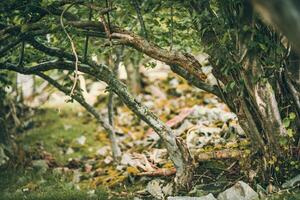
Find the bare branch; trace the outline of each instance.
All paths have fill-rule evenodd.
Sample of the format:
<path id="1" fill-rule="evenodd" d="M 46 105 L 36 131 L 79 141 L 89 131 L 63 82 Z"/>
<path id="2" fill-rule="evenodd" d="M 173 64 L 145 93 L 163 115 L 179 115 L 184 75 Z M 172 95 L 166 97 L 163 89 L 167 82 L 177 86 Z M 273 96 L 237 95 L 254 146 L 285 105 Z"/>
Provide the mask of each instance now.
<path id="1" fill-rule="evenodd" d="M 79 66 L 79 70 L 91 75 L 95 77 L 99 80 L 106 82 L 111 88 L 128 107 L 130 109 L 139 117 L 149 125 L 159 135 L 166 147 L 168 151 L 169 155 L 175 166 L 177 171 L 175 182 L 177 183 L 179 188 L 186 188 L 190 189 L 191 186 L 189 181 L 190 181 L 193 175 L 194 165 L 193 160 L 186 146 L 183 141 L 175 136 L 174 131 L 170 128 L 164 123 L 154 114 L 145 106 L 136 100 L 129 92 L 125 84 L 117 79 L 115 75 L 111 72 L 107 66 L 103 65 L 98 65 L 92 62 L 88 65 L 80 64 Z M 0 69 L 7 69 L 26 74 L 33 73 L 37 73 L 38 70 L 56 69 L 58 68 L 72 70 L 72 62 L 60 61 L 50 62 L 33 67 L 29 68 L 19 68 L 10 64 L 0 64 Z"/>
<path id="2" fill-rule="evenodd" d="M 78 57 L 75 47 L 75 45 L 71 37 L 67 31 L 64 26 L 63 19 L 64 13 L 69 9 L 75 4 L 71 4 L 71 5 L 64 9 L 62 13 L 61 14 L 60 19 L 60 23 L 62 27 L 63 30 L 67 36 L 71 44 L 73 55 L 74 53 L 75 61 L 75 76 L 73 85 L 71 91 L 70 96 L 72 96 L 74 92 L 74 90 L 77 84 L 78 78 Z"/>
<path id="3" fill-rule="evenodd" d="M 133 5 L 136 11 L 137 15 L 141 28 L 141 29 L 143 33 L 143 35 L 146 39 L 147 41 L 148 37 L 147 30 L 145 25 L 141 11 L 140 6 L 137 0 L 132 0 Z"/>
<path id="4" fill-rule="evenodd" d="M 210 85 L 200 80 L 192 74 L 191 74 L 184 69 L 179 67 L 180 66 L 175 65 L 171 65 L 171 70 L 175 73 L 179 75 L 185 79 L 191 84 L 197 87 L 198 88 L 213 94 L 220 98 L 220 99 L 224 101 L 224 100 L 220 91 L 218 87 L 219 86 L 214 85 Z"/>

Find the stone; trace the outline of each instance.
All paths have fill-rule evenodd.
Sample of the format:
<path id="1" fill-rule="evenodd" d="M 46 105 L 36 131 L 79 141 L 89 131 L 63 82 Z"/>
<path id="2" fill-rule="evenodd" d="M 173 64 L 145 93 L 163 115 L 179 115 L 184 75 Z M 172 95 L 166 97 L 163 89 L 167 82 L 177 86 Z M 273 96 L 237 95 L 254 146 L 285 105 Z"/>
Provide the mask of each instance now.
<path id="1" fill-rule="evenodd" d="M 200 197 L 196 197 L 180 196 L 168 197 L 168 199 L 166 200 L 217 200 L 211 193 L 205 196 Z"/>
<path id="2" fill-rule="evenodd" d="M 228 189 L 218 195 L 217 199 L 220 200 L 258 200 L 259 198 L 258 194 L 252 189 L 249 185 L 242 181 L 240 181 L 235 184 L 235 185 Z"/>
<path id="3" fill-rule="evenodd" d="M 295 177 L 285 182 L 282 186 L 284 188 L 288 188 L 293 187 L 297 184 L 300 183 L 300 174 Z"/>
<path id="4" fill-rule="evenodd" d="M 86 137 L 85 136 L 81 136 L 76 139 L 78 144 L 83 145 L 86 143 Z"/>
<path id="5" fill-rule="evenodd" d="M 164 197 L 164 196 L 161 186 L 161 180 L 157 179 L 150 181 L 147 185 L 146 189 L 151 195 L 157 199 L 163 199 Z"/>
<path id="6" fill-rule="evenodd" d="M 33 160 L 32 163 L 32 167 L 40 173 L 45 173 L 48 169 L 49 167 L 46 160 Z"/>

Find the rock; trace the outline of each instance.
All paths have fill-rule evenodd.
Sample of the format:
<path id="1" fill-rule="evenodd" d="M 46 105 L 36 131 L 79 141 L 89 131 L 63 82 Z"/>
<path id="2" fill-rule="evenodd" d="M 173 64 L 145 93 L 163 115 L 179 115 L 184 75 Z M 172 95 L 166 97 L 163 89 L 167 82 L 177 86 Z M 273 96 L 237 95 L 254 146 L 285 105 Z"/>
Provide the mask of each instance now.
<path id="1" fill-rule="evenodd" d="M 45 173 L 48 169 L 49 167 L 46 160 L 35 160 L 33 161 L 32 162 L 32 166 L 36 171 L 37 169 L 37 172 L 41 173 Z"/>
<path id="2" fill-rule="evenodd" d="M 232 187 L 219 194 L 217 199 L 220 200 L 258 200 L 259 198 L 258 194 L 247 184 L 242 181 L 239 181 Z"/>
<path id="3" fill-rule="evenodd" d="M 84 145 L 86 141 L 86 137 L 84 136 L 80 136 L 80 137 L 76 139 L 78 144 L 83 145 Z"/>
<path id="4" fill-rule="evenodd" d="M 154 197 L 157 199 L 163 199 L 164 197 L 164 196 L 160 183 L 161 185 L 161 180 L 157 179 L 153 180 L 148 183 L 146 188 L 149 193 Z"/>
<path id="5" fill-rule="evenodd" d="M 194 197 L 182 196 L 183 197 L 180 196 L 170 197 L 169 196 L 167 200 L 217 200 L 211 193 L 205 196 L 199 197 Z"/>
<path id="6" fill-rule="evenodd" d="M 78 170 L 74 170 L 73 172 L 73 176 L 72 183 L 79 183 L 81 179 L 82 175 L 80 171 Z"/>
<path id="7" fill-rule="evenodd" d="M 221 138 L 220 133 L 222 130 L 221 128 L 211 127 L 207 127 L 203 125 L 197 125 L 199 126 L 195 126 L 189 129 L 187 133 L 186 142 L 189 149 L 198 149 L 203 147 L 208 144 L 213 144 L 215 145 L 224 142 L 224 140 L 225 139 Z"/>
<path id="8" fill-rule="evenodd" d="M 64 130 L 66 130 L 66 131 L 71 129 L 72 127 L 72 125 L 64 124 Z"/>
<path id="9" fill-rule="evenodd" d="M 230 120 L 236 120 L 237 118 L 235 114 L 231 112 L 229 112 L 224 109 L 220 108 L 222 106 L 218 106 L 221 104 L 217 104 L 215 108 L 211 108 L 206 106 L 199 106 L 197 105 L 193 107 L 194 111 L 191 115 L 190 117 L 193 118 L 201 119 L 203 121 L 209 121 L 209 122 L 213 121 L 217 121 L 219 120 L 223 122 L 226 122 Z"/>
<path id="10" fill-rule="evenodd" d="M 162 188 L 162 192 L 163 192 L 165 196 L 169 196 L 173 194 L 173 183 L 168 183 L 167 185 Z"/>
<path id="11" fill-rule="evenodd" d="M 282 186 L 284 188 L 289 188 L 295 186 L 295 184 L 300 183 L 300 174 L 295 177 L 285 182 Z"/>
<path id="12" fill-rule="evenodd" d="M 107 145 L 105 146 L 104 146 L 98 149 L 96 153 L 98 154 L 96 155 L 105 156 L 109 153 L 110 149 L 111 148 Z"/>
<path id="13" fill-rule="evenodd" d="M 169 81 L 169 84 L 171 88 L 176 88 L 179 84 L 179 83 L 178 79 L 174 78 L 173 79 Z"/>
<path id="14" fill-rule="evenodd" d="M 93 166 L 89 164 L 85 164 L 84 167 L 84 171 L 89 173 L 90 172 L 92 171 Z"/>
<path id="15" fill-rule="evenodd" d="M 66 152 L 67 155 L 73 154 L 74 152 L 73 148 L 69 147 L 68 148 Z"/>
<path id="16" fill-rule="evenodd" d="M 107 156 L 104 160 L 105 165 L 106 164 L 109 164 L 113 162 L 113 158 L 111 156 Z"/>

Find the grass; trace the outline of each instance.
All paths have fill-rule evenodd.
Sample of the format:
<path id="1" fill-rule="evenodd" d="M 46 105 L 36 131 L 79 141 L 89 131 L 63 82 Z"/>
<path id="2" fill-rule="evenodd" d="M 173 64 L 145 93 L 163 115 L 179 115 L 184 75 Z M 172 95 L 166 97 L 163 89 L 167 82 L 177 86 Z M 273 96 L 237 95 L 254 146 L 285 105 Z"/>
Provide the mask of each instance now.
<path id="1" fill-rule="evenodd" d="M 53 109 L 47 109 L 39 110 L 33 118 L 34 124 L 33 128 L 22 134 L 17 137 L 17 142 L 22 146 L 31 152 L 36 151 L 37 144 L 41 145 L 48 152 L 50 152 L 57 161 L 62 164 L 66 164 L 70 158 L 90 157 L 94 157 L 96 150 L 104 145 L 108 145 L 109 143 L 105 133 L 101 128 L 99 131 L 97 122 L 90 116 L 86 114 L 82 114 L 78 108 L 67 107 L 61 110 Z M 72 181 L 74 175 L 70 174 L 59 174 L 49 170 L 42 174 L 29 167 L 25 168 L 0 170 L 0 200 L 94 200 L 107 200 L 105 199 L 120 200 L 133 199 L 133 192 L 144 189 L 147 181 L 139 181 L 126 185 L 122 184 L 108 190 L 103 186 L 98 186 L 95 188 L 90 187 L 88 181 L 83 181 L 77 184 Z M 280 195 L 278 194 L 268 197 L 267 199 L 274 200 L 300 200 L 300 194 L 298 189 L 290 194 L 285 193 Z M 219 174 L 218 167 L 222 168 L 225 166 L 220 166 L 213 162 L 209 162 L 201 168 L 207 168 L 212 173 Z M 76 139 L 82 136 L 86 136 L 86 143 L 83 145 L 79 145 Z M 68 154 L 62 153 L 69 147 L 74 148 L 74 153 Z M 211 192 L 217 188 L 213 187 Z M 209 188 L 204 189 L 209 191 Z"/>
<path id="2" fill-rule="evenodd" d="M 105 133 L 102 129 L 98 129 L 98 124 L 93 118 L 76 108 L 67 107 L 61 110 L 53 109 L 45 109 L 37 111 L 33 119 L 34 127 L 26 132 L 19 135 L 16 140 L 19 145 L 24 147 L 28 152 L 35 152 L 38 146 L 42 146 L 44 150 L 52 154 L 56 161 L 62 164 L 66 164 L 70 158 L 91 157 L 95 156 L 97 149 L 109 143 Z M 129 199 L 127 198 L 121 198 L 112 196 L 107 189 L 102 186 L 95 189 L 89 188 L 88 184 L 84 185 L 84 183 L 74 184 L 72 181 L 73 176 L 69 176 L 65 174 L 57 174 L 50 170 L 43 174 L 40 174 L 30 167 L 24 168 L 20 167 L 19 169 L 0 169 L 0 200 L 57 200 L 84 200 Z M 84 145 L 79 145 L 76 139 L 82 136 L 86 136 L 86 141 Z M 67 154 L 63 153 L 69 147 L 73 148 L 75 153 Z M 79 184 L 82 189 L 78 189 Z M 92 192 L 94 194 L 88 194 Z"/>
<path id="3" fill-rule="evenodd" d="M 25 199 L 32 200 L 82 200 L 86 199 L 95 200 L 104 200 L 108 199 L 108 194 L 105 190 L 100 188 L 96 190 L 94 195 L 88 194 L 88 190 L 78 190 L 68 179 L 60 177 L 49 172 L 40 177 L 36 175 L 36 172 L 32 171 L 25 170 L 7 171 L 0 173 L 0 200 L 21 200 Z"/>
<path id="4" fill-rule="evenodd" d="M 91 152 L 96 152 L 92 151 L 103 146 L 102 142 L 94 139 L 102 132 L 97 131 L 98 124 L 96 122 L 92 117 L 86 114 L 82 114 L 80 111 L 72 110 L 69 107 L 67 110 L 63 110 L 47 109 L 38 111 L 38 112 L 33 119 L 35 124 L 35 127 L 19 137 L 17 142 L 22 144 L 25 148 L 29 149 L 36 146 L 38 144 L 42 144 L 43 147 L 54 156 L 57 161 L 64 163 L 71 158 L 81 157 L 83 155 L 88 156 L 92 154 Z M 79 145 L 75 138 L 78 138 L 82 136 L 86 136 L 86 143 L 83 145 Z M 72 147 L 74 149 L 74 153 L 67 155 L 63 153 L 68 147 Z"/>

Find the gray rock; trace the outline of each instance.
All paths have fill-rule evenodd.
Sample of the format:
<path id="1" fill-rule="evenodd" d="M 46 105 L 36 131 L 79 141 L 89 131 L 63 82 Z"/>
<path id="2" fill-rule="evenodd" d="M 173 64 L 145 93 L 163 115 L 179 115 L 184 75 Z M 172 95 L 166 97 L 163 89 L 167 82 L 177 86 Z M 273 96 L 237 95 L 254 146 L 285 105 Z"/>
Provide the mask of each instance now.
<path id="1" fill-rule="evenodd" d="M 217 200 L 211 193 L 205 196 L 199 197 L 194 197 L 182 196 L 168 197 L 168 200 Z"/>
<path id="2" fill-rule="evenodd" d="M 300 174 L 295 177 L 285 182 L 282 186 L 284 188 L 288 188 L 293 187 L 298 183 L 300 183 Z"/>
<path id="3" fill-rule="evenodd" d="M 147 190 L 154 198 L 159 199 L 163 199 L 164 197 L 164 196 L 161 186 L 161 182 L 162 184 L 161 180 L 157 179 L 156 179 L 154 180 L 153 180 L 148 183 L 146 188 Z"/>
<path id="4" fill-rule="evenodd" d="M 239 181 L 232 187 L 219 194 L 217 199 L 220 200 L 258 200 L 259 198 L 258 194 L 247 184 L 242 181 Z"/>
<path id="5" fill-rule="evenodd" d="M 35 160 L 33 161 L 32 162 L 32 166 L 37 172 L 41 173 L 45 173 L 48 169 L 49 167 L 46 160 Z"/>

